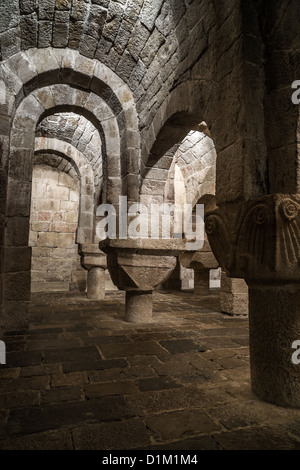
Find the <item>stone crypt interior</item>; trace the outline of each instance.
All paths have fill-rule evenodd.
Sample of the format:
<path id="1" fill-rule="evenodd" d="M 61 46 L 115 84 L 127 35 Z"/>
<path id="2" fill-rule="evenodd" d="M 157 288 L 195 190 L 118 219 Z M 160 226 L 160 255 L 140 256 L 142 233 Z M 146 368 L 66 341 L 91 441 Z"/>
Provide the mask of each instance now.
<path id="1" fill-rule="evenodd" d="M 294 82 L 300 79 L 299 0 L 22 0 L 0 0 L 0 329 L 0 449 L 61 450 L 300 450 L 300 367 L 294 345 L 300 338 L 300 146 L 299 107 L 292 99 Z M 145 217 L 153 205 L 172 208 L 155 225 L 157 237 L 151 237 Z M 203 244 L 192 248 L 183 219 L 186 208 L 190 207 L 194 237 L 202 233 Z M 116 211 L 116 233 L 103 237 L 99 231 L 112 206 Z M 125 237 L 120 224 L 125 199 L 126 229 L 134 223 L 138 234 L 135 238 Z M 165 236 L 162 220 L 171 220 L 169 236 Z M 202 219 L 197 216 L 197 207 L 203 207 Z"/>

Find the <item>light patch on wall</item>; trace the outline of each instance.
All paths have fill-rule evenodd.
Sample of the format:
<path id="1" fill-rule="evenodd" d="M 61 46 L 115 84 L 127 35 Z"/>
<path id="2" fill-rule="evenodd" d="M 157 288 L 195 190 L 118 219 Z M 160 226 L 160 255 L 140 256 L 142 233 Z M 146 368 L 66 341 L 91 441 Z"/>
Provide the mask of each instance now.
<path id="1" fill-rule="evenodd" d="M 78 219 L 79 197 L 79 182 L 77 177 L 72 177 L 68 174 L 50 166 L 41 164 L 34 167 L 33 176 L 32 201 L 31 212 L 30 246 L 32 246 L 32 268 L 31 277 L 32 283 L 31 287 L 33 292 L 46 291 L 66 291 L 73 290 L 80 276 L 84 278 L 85 272 L 80 265 L 80 258 L 78 254 L 78 248 L 75 242 Z"/>
<path id="2" fill-rule="evenodd" d="M 0 81 L 0 104 L 3 104 L 3 106 L 6 102 L 6 87 L 3 81 L 1 79 Z"/>

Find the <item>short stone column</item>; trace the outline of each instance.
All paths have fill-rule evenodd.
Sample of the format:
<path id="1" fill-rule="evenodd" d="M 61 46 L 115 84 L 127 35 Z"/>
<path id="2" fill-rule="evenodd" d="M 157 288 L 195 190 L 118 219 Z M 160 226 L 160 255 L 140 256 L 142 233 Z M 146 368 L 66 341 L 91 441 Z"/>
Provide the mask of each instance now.
<path id="1" fill-rule="evenodd" d="M 144 323 L 151 322 L 152 318 L 153 302 L 153 291 L 146 292 L 136 291 L 126 291 L 125 310 L 125 318 L 127 322 L 134 323 Z"/>
<path id="2" fill-rule="evenodd" d="M 221 311 L 230 315 L 235 315 L 248 316 L 248 287 L 246 283 L 243 279 L 239 279 L 229 278 L 222 269 L 221 276 L 221 282 L 220 303 Z"/>
<path id="3" fill-rule="evenodd" d="M 165 240 L 157 244 L 152 240 L 105 240 L 99 244 L 100 248 L 107 254 L 107 265 L 111 275 L 112 280 L 119 289 L 126 291 L 125 308 L 125 321 L 133 323 L 146 323 L 152 321 L 153 302 L 152 298 L 152 294 L 161 284 L 167 280 L 176 266 L 176 256 L 178 252 L 174 243 L 167 244 Z M 163 245 L 162 249 L 156 246 Z"/>
<path id="4" fill-rule="evenodd" d="M 95 243 L 90 245 L 81 245 L 79 250 L 81 257 L 81 264 L 84 269 L 88 270 L 87 281 L 87 298 L 93 300 L 103 300 L 105 297 L 105 270 L 107 267 L 106 256 L 99 248 Z"/>
<path id="5" fill-rule="evenodd" d="M 98 266 L 93 266 L 88 270 L 87 281 L 87 297 L 92 300 L 101 300 L 105 298 L 105 268 Z"/>

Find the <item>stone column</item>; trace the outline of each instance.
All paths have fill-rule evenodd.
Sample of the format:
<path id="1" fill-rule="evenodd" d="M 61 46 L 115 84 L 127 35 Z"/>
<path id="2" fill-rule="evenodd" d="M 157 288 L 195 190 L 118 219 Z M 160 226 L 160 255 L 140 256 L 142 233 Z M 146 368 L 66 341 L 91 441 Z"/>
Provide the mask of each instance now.
<path id="1" fill-rule="evenodd" d="M 178 255 L 178 243 L 171 239 L 169 243 L 165 240 L 160 240 L 158 244 L 151 240 L 133 240 L 105 240 L 99 244 L 100 248 L 107 254 L 107 263 L 113 283 L 121 290 L 126 290 L 125 311 L 125 321 L 133 323 L 146 323 L 152 321 L 152 293 L 156 289 L 169 277 L 176 265 L 176 255 Z"/>
<path id="2" fill-rule="evenodd" d="M 144 323 L 151 322 L 152 318 L 153 300 L 153 291 L 146 292 L 138 291 L 126 291 L 125 308 L 125 318 L 127 322 L 134 323 Z"/>
<path id="3" fill-rule="evenodd" d="M 93 266 L 88 270 L 87 281 L 87 297 L 92 300 L 101 300 L 105 298 L 105 268 L 98 266 Z"/>
<path id="4" fill-rule="evenodd" d="M 87 298 L 93 300 L 103 300 L 105 297 L 105 270 L 107 267 L 106 256 L 95 243 L 90 245 L 80 245 L 79 251 L 81 256 L 81 264 L 84 269 L 88 270 L 87 281 Z"/>
<path id="5" fill-rule="evenodd" d="M 263 400 L 282 406 L 300 407 L 300 364 L 293 364 L 292 357 L 294 352 L 293 345 L 300 337 L 300 195 L 275 194 L 262 197 L 256 200 L 233 205 L 229 204 L 206 216 L 206 229 L 211 246 L 220 264 L 227 274 L 234 278 L 244 278 L 249 286 L 250 359 L 252 391 Z"/>
<path id="6" fill-rule="evenodd" d="M 248 287 L 246 283 L 243 279 L 233 279 L 228 277 L 224 271 L 222 271 L 221 276 L 221 282 L 220 303 L 221 311 L 230 315 L 237 315 L 248 316 Z"/>
<path id="7" fill-rule="evenodd" d="M 197 295 L 209 295 L 210 291 L 209 285 L 210 279 L 210 270 L 208 269 L 204 270 L 194 269 L 194 294 Z"/>
<path id="8" fill-rule="evenodd" d="M 219 266 L 217 261 L 211 249 L 207 240 L 206 239 L 202 250 L 196 251 L 187 252 L 180 254 L 179 259 L 183 266 L 190 269 L 194 269 L 194 295 L 209 295 L 210 269 L 217 269 Z"/>
<path id="9" fill-rule="evenodd" d="M 250 308 L 249 312 L 250 334 L 250 349 L 251 353 L 250 360 L 252 387 L 253 392 L 264 400 L 283 406 L 300 407 L 300 365 L 293 363 L 292 356 L 295 351 L 292 347 L 294 341 L 300 340 L 300 283 L 295 283 L 266 285 L 259 283 L 249 283 L 249 292 Z"/>

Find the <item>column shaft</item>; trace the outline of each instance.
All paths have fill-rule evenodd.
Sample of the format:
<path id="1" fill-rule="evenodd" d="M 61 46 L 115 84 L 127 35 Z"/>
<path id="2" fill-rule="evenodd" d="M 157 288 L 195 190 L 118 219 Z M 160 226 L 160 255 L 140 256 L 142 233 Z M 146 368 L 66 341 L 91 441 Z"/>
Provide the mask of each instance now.
<path id="1" fill-rule="evenodd" d="M 105 269 L 101 267 L 93 267 L 88 271 L 87 282 L 87 297 L 92 300 L 103 300 L 105 297 Z"/>
<path id="2" fill-rule="evenodd" d="M 264 400 L 282 406 L 300 407 L 300 365 L 293 364 L 292 357 L 298 350 L 291 348 L 294 342 L 300 340 L 300 294 L 299 285 L 295 284 L 257 284 L 249 286 L 249 311 L 250 333 L 250 356 L 252 389 L 254 393 Z"/>
<path id="3" fill-rule="evenodd" d="M 152 318 L 153 295 L 152 292 L 130 291 L 126 291 L 125 316 L 125 321 L 132 323 L 142 323 L 151 322 Z"/>

